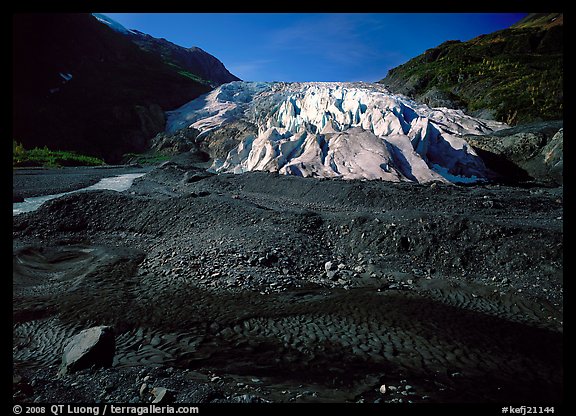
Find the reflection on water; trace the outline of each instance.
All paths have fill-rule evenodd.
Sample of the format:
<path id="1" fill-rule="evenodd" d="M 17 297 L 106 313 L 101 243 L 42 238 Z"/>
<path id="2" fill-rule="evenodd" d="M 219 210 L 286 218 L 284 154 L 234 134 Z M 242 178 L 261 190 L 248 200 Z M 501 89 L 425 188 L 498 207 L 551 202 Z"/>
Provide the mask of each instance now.
<path id="1" fill-rule="evenodd" d="M 88 187 L 73 191 L 55 194 L 26 198 L 23 202 L 13 203 L 13 215 L 17 215 L 22 213 L 36 210 L 45 202 L 71 193 L 94 190 L 111 190 L 121 192 L 127 190 L 132 184 L 135 179 L 144 175 L 146 173 L 131 173 L 102 179 L 97 183 Z"/>

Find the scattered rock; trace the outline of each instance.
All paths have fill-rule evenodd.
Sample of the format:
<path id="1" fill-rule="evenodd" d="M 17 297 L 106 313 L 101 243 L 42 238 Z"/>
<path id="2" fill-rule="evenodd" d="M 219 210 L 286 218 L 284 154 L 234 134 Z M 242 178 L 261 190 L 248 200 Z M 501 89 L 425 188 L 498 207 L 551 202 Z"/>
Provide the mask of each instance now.
<path id="1" fill-rule="evenodd" d="M 15 241 L 22 245 L 50 235 L 48 243 L 52 243 L 53 235 L 58 239 L 71 238 L 68 234 L 60 234 L 52 228 L 53 222 L 72 217 L 88 217 L 93 224 L 87 225 L 90 234 L 80 233 L 72 238 L 94 238 L 94 241 L 113 244 L 134 245 L 146 251 L 145 259 L 135 267 L 137 275 L 132 279 L 129 270 L 123 268 L 118 276 L 127 278 L 115 280 L 113 284 L 121 284 L 120 288 L 129 287 L 142 296 L 143 304 L 137 313 L 150 312 L 150 322 L 163 332 L 178 331 L 178 325 L 186 315 L 178 307 L 177 301 L 181 301 L 181 307 L 186 308 L 197 302 L 200 311 L 205 310 L 211 312 L 205 317 L 206 337 L 224 346 L 233 345 L 240 351 L 246 348 L 247 356 L 259 354 L 258 337 L 271 329 L 282 331 L 284 325 L 294 328 L 307 326 L 308 322 L 291 322 L 292 315 L 279 315 L 269 305 L 288 305 L 293 302 L 304 311 L 320 302 L 332 305 L 330 296 L 336 293 L 341 294 L 340 285 L 348 283 L 352 287 L 371 285 L 367 290 L 377 288 L 418 291 L 417 296 L 433 296 L 436 285 L 449 295 L 454 288 L 458 294 L 458 287 L 444 287 L 442 279 L 454 277 L 454 281 L 459 283 L 460 270 L 455 276 L 450 265 L 454 263 L 456 256 L 461 256 L 470 263 L 463 266 L 468 268 L 471 283 L 480 283 L 479 279 L 494 279 L 491 284 L 503 288 L 499 283 L 505 275 L 514 283 L 515 289 L 522 288 L 522 297 L 537 291 L 530 288 L 531 276 L 541 275 L 544 287 L 537 289 L 539 295 L 547 294 L 547 289 L 553 290 L 544 268 L 539 265 L 544 264 L 552 270 L 560 270 L 562 257 L 557 254 L 561 239 L 557 238 L 560 233 L 546 224 L 555 223 L 554 218 L 562 214 L 561 207 L 555 201 L 560 193 L 553 189 L 545 189 L 539 194 L 529 195 L 525 189 L 509 189 L 504 192 L 491 187 L 481 188 L 454 188 L 450 197 L 443 195 L 445 186 L 438 186 L 434 192 L 429 192 L 427 187 L 414 186 L 409 189 L 400 184 L 366 184 L 359 196 L 366 200 L 366 216 L 370 219 L 370 210 L 387 209 L 390 217 L 382 215 L 382 223 L 377 225 L 373 220 L 355 224 L 348 236 L 337 238 L 332 231 L 327 235 L 323 235 L 330 221 L 333 230 L 340 230 L 340 224 L 350 220 L 349 215 L 355 208 L 354 189 L 347 182 L 337 186 L 347 190 L 343 198 L 351 198 L 343 213 L 338 213 L 339 205 L 332 206 L 330 216 L 326 216 L 324 226 L 316 229 L 317 234 L 310 237 L 297 228 L 300 218 L 288 210 L 280 215 L 276 212 L 254 207 L 255 189 L 246 189 L 255 178 L 263 177 L 265 173 L 255 173 L 248 176 L 237 175 L 229 179 L 224 175 L 211 178 L 200 184 L 187 187 L 197 192 L 201 185 L 212 192 L 212 197 L 203 200 L 172 197 L 150 202 L 145 198 L 103 194 L 92 200 L 69 198 L 59 207 L 54 205 L 33 215 L 29 214 L 21 219 L 15 218 Z M 148 402 L 154 398 L 149 391 L 154 385 L 176 391 L 178 402 L 188 398 L 192 393 L 180 387 L 188 381 L 176 380 L 176 376 L 182 369 L 178 369 L 168 378 L 148 366 L 145 371 L 129 379 L 128 388 L 116 379 L 109 381 L 105 379 L 94 387 L 94 393 L 98 400 L 106 401 L 105 395 L 115 399 L 121 397 L 123 401 L 138 400 L 139 389 Z M 437 219 L 431 215 L 423 224 L 404 217 L 404 210 L 391 212 L 397 206 L 410 206 L 405 200 L 396 198 L 387 203 L 385 198 L 378 199 L 380 194 L 390 198 L 392 192 L 399 195 L 408 194 L 420 204 L 425 203 L 446 207 Z M 212 369 L 221 373 L 223 380 L 208 376 L 202 380 L 208 387 L 202 399 L 209 403 L 216 394 L 213 390 L 222 389 L 228 392 L 220 395 L 221 400 L 230 402 L 231 396 L 247 393 L 255 394 L 256 388 L 268 389 L 267 383 L 257 386 L 250 384 L 239 392 L 222 367 Z M 329 359 L 335 361 L 340 347 L 332 347 L 328 340 L 332 336 L 339 338 L 340 334 L 327 334 L 310 332 L 311 338 L 303 336 L 290 336 L 291 348 L 300 349 L 304 358 L 312 351 L 319 357 L 322 353 L 319 349 L 329 345 L 335 351 L 327 351 Z M 352 340 L 341 338 L 351 345 L 342 347 L 347 353 L 355 346 L 355 353 L 360 357 L 380 356 L 390 352 L 384 348 L 386 342 L 370 344 L 367 336 L 371 332 L 353 333 L 344 320 L 341 329 L 342 333 L 351 335 Z M 234 283 L 233 292 L 247 291 L 246 300 L 239 303 L 241 307 L 239 315 L 226 313 L 235 310 L 225 308 L 226 314 L 216 314 L 218 299 L 226 299 L 226 303 L 235 301 L 235 297 L 231 297 L 221 289 L 228 288 L 229 281 Z M 499 218 L 496 210 L 483 210 L 480 201 L 493 200 L 505 202 L 519 219 L 517 223 L 506 216 Z M 135 335 L 143 349 L 156 345 L 164 349 L 165 337 L 154 339 L 154 334 L 142 328 Z M 70 388 L 70 380 L 64 386 L 75 394 L 90 395 L 86 390 L 89 385 L 83 380 L 78 380 L 77 388 Z M 409 253 L 397 254 L 396 243 L 402 235 L 407 237 Z M 122 306 L 127 314 L 134 312 L 121 303 L 121 298 L 110 291 L 111 300 L 109 304 L 115 307 Z M 384 386 L 386 395 L 382 395 L 384 401 L 388 402 L 390 396 L 404 397 L 392 386 Z M 297 284 L 302 284 L 306 289 L 287 301 L 283 300 Z M 107 279 L 108 268 L 91 282 L 81 284 L 94 283 L 94 290 L 98 290 L 103 279 Z M 250 318 L 253 314 L 257 317 L 263 316 L 273 310 L 272 324 Z M 381 299 L 402 299 L 405 293 L 382 293 Z M 258 201 L 262 206 L 272 206 L 274 194 L 266 194 L 267 199 L 263 198 Z M 35 388 L 37 395 L 42 395 L 45 401 L 50 401 L 49 389 Z M 26 339 L 22 336 L 18 343 L 23 352 L 15 351 L 14 355 L 27 353 Z M 103 312 L 84 310 L 84 314 L 94 321 Z M 195 348 L 196 342 L 190 342 L 191 358 L 204 354 Z M 365 399 L 368 401 L 378 395 L 378 385 L 370 381 L 372 396 Z M 157 294 L 162 301 L 159 312 L 151 301 Z M 458 220 L 468 210 L 472 211 L 470 220 L 465 223 Z M 125 322 L 138 322 L 140 326 L 146 324 L 142 321 L 137 321 L 138 317 L 127 315 Z M 392 219 L 396 222 L 395 228 L 396 234 L 392 235 L 392 229 L 384 233 Z M 231 188 L 228 194 L 220 191 L 220 181 Z M 532 225 L 543 220 L 542 230 L 532 231 Z M 185 287 L 186 291 L 180 293 L 176 290 L 167 292 L 167 287 Z M 518 271 L 525 265 L 534 265 L 521 276 Z M 212 288 L 220 289 L 223 297 L 213 297 Z M 154 357 L 151 351 L 139 350 L 138 355 Z M 317 191 L 321 206 L 329 205 L 329 200 L 321 200 L 322 193 Z M 221 329 L 223 338 L 229 337 L 229 342 L 221 342 L 220 338 L 215 336 Z M 433 274 L 438 281 L 426 282 L 424 276 Z M 510 273 L 506 273 L 504 266 L 508 263 L 515 265 Z M 353 271 L 368 279 L 351 279 Z M 233 200 L 225 195 L 240 194 L 241 200 Z M 324 181 L 314 189 L 319 191 L 331 181 Z M 478 213 L 489 217 L 480 221 L 473 217 Z M 151 292 L 141 291 L 140 282 L 145 283 Z M 294 196 L 294 205 L 308 203 Z M 114 389 L 100 396 L 108 385 L 115 385 Z M 475 246 L 474 257 L 467 255 L 470 246 Z M 282 336 L 273 332 L 267 336 L 275 340 Z M 357 241 L 363 232 L 370 237 L 363 241 Z M 14 265 L 19 267 L 20 254 L 16 253 Z M 259 293 L 270 294 L 269 287 L 274 287 L 272 296 L 260 296 Z M 15 311 L 15 319 L 25 316 L 21 311 Z M 375 197 L 367 199 L 364 190 L 370 191 Z M 23 253 L 22 258 L 29 261 L 30 251 Z M 490 302 L 498 302 L 498 296 L 487 297 Z M 282 192 L 293 192 L 290 187 L 282 186 Z M 63 387 L 51 385 L 54 389 L 59 388 L 61 392 L 67 393 Z M 287 356 L 287 351 L 279 352 L 278 357 Z M 279 178 L 278 180 L 292 181 L 297 178 Z M 473 306 L 482 307 L 483 303 L 475 301 Z M 340 287 L 337 291 L 332 292 L 329 287 Z M 403 383 L 401 391 L 410 391 Z M 190 302 L 189 293 L 194 295 L 194 302 Z M 82 257 L 87 254 L 88 250 L 79 252 Z M 344 299 L 353 294 L 352 290 L 342 298 Z M 466 200 L 460 194 L 471 194 Z M 206 285 L 213 284 L 208 291 L 204 290 Z M 502 224 L 491 219 L 501 218 Z M 362 298 L 357 305 L 362 310 Z M 234 211 L 241 207 L 240 216 Z M 251 328 L 242 327 L 247 321 Z M 331 197 L 339 194 L 325 192 Z M 274 359 L 274 354 L 270 354 L 267 359 Z M 35 232 L 41 233 L 42 237 L 36 237 Z M 489 193 L 490 199 L 481 197 Z M 339 329 L 337 324 L 328 327 Z M 168 337 L 165 345 L 171 345 Z M 295 394 L 292 390 L 286 398 Z M 415 281 L 418 285 L 407 286 Z M 119 262 L 118 266 L 124 267 L 124 263 Z M 269 262 L 270 267 L 261 267 Z M 316 293 L 320 285 L 322 292 Z M 397 375 L 391 374 L 390 381 Z M 246 345 L 245 338 L 251 339 Z M 268 304 L 268 299 L 276 303 Z M 163 328 L 164 323 L 171 328 Z M 527 257 L 518 253 L 527 253 Z M 534 218 L 527 216 L 534 213 Z M 527 223 L 531 228 L 524 228 Z M 239 293 L 240 299 L 245 294 Z M 376 325 L 379 318 L 374 318 Z M 120 327 L 115 328 L 120 334 Z M 112 371 L 119 370 L 113 366 Z M 422 217 L 419 211 L 417 218 Z M 83 376 L 91 374 L 79 373 Z M 197 312 L 195 308 L 188 309 Z M 311 315 L 311 320 L 317 319 Z M 325 397 L 322 391 L 320 397 Z M 430 289 L 430 293 L 424 291 Z"/>
<path id="2" fill-rule="evenodd" d="M 242 395 L 233 397 L 232 400 L 235 403 L 259 403 L 263 401 L 263 400 L 256 396 L 248 394 L 244 394 Z"/>

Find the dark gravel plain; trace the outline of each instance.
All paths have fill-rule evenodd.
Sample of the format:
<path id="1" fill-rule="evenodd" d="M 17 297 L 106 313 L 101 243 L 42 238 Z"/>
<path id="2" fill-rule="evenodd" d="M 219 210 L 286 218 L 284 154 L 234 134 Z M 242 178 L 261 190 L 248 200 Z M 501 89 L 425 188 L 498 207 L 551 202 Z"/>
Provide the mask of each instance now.
<path id="1" fill-rule="evenodd" d="M 548 406 L 563 401 L 563 187 L 481 185 L 467 186 L 305 179 L 260 172 L 238 175 L 211 175 L 180 158 L 149 171 L 126 192 L 98 191 L 72 194 L 48 202 L 37 211 L 13 217 L 13 395 L 17 402 L 83 402 L 150 403 L 157 388 L 169 389 L 165 400 L 183 403 L 333 402 L 344 403 L 537 403 Z M 57 375 L 64 345 L 70 336 L 96 325 L 112 325 L 116 338 L 116 352 L 112 368 L 91 368 L 61 376 Z M 14 175 L 14 192 L 32 196 L 34 189 L 69 186 L 46 173 L 44 180 L 31 175 Z M 76 178 L 78 184 L 91 176 L 83 173 Z"/>

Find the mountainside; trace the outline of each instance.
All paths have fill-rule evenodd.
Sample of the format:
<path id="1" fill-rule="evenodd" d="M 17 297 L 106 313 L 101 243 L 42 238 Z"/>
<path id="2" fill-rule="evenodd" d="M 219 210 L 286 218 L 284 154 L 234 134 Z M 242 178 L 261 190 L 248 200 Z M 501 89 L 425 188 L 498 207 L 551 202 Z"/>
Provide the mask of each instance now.
<path id="1" fill-rule="evenodd" d="M 403 94 L 434 107 L 460 108 L 472 115 L 503 121 L 511 125 L 547 120 L 558 120 L 563 118 L 563 15 L 559 13 L 549 14 L 532 14 L 507 29 L 480 36 L 466 42 L 448 41 L 410 60 L 404 64 L 389 71 L 386 77 L 379 82 L 395 93 Z"/>
<path id="2" fill-rule="evenodd" d="M 16 14 L 13 18 L 13 138 L 28 147 L 48 145 L 51 149 L 73 150 L 105 158 L 108 163 L 118 163 L 125 152 L 138 152 L 146 149 L 150 138 L 164 129 L 165 120 L 164 111 L 176 108 L 196 97 L 211 90 L 210 86 L 181 73 L 161 60 L 158 56 L 143 51 L 126 36 L 108 27 L 89 14 L 58 13 L 54 14 Z"/>
<path id="3" fill-rule="evenodd" d="M 160 56 L 162 60 L 181 74 L 189 77 L 200 82 L 207 82 L 215 86 L 234 81 L 239 81 L 240 79 L 228 71 L 222 62 L 212 55 L 195 46 L 188 48 L 182 47 L 162 38 L 156 38 L 140 31 L 126 28 L 117 22 L 105 15 L 99 14 L 93 14 L 96 18 L 116 31 L 127 36 L 142 49 L 153 54 Z"/>
<path id="4" fill-rule="evenodd" d="M 267 171 L 306 177 L 314 176 L 348 179 L 379 179 L 388 181 L 441 182 L 474 182 L 486 180 L 495 176 L 462 137 L 463 134 L 482 134 L 509 127 L 502 123 L 478 119 L 465 115 L 460 110 L 435 109 L 392 94 L 378 84 L 353 83 L 257 83 L 235 82 L 224 85 L 168 114 L 167 133 L 178 136 L 181 129 L 192 129 L 198 132 L 195 142 L 201 142 L 214 161 L 212 171 L 219 172 Z"/>
<path id="5" fill-rule="evenodd" d="M 198 47 L 185 48 L 177 45 L 164 39 L 159 39 L 138 31 L 133 30 L 130 36 L 133 41 L 142 49 L 158 55 L 162 57 L 163 61 L 174 67 L 181 74 L 188 76 L 192 78 L 199 77 L 203 80 L 207 80 L 211 85 L 216 86 L 226 83 L 241 80 L 229 72 L 221 61 Z"/>

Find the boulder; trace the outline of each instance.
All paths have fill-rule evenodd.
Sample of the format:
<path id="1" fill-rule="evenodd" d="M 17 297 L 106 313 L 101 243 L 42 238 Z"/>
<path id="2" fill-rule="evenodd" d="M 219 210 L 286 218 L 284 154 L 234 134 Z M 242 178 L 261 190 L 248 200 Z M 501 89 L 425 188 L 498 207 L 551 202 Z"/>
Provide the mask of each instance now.
<path id="1" fill-rule="evenodd" d="M 154 398 L 152 402 L 153 403 L 165 403 L 172 402 L 174 398 L 174 392 L 164 387 L 154 387 L 151 392 Z"/>
<path id="2" fill-rule="evenodd" d="M 97 326 L 82 331 L 71 338 L 64 348 L 60 370 L 60 374 L 65 374 L 69 372 L 73 372 L 93 366 L 102 367 L 111 367 L 115 351 L 115 338 L 111 326 Z"/>
<path id="3" fill-rule="evenodd" d="M 547 144 L 542 150 L 542 155 L 544 164 L 547 168 L 550 176 L 559 183 L 563 183 L 563 129 L 560 129 Z"/>

